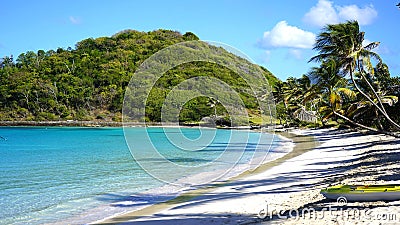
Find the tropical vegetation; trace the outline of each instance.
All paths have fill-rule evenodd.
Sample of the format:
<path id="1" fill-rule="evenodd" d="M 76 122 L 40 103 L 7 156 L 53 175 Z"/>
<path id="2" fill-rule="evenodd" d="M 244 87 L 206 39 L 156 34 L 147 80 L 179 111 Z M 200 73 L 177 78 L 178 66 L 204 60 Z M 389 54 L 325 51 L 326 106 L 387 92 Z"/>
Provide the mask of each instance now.
<path id="1" fill-rule="evenodd" d="M 76 120 L 121 121 L 121 112 L 125 90 L 136 69 L 149 57 L 158 51 L 164 48 L 180 42 L 190 41 L 199 39 L 195 34 L 188 32 L 183 35 L 177 31 L 163 30 L 158 30 L 147 32 L 141 32 L 133 30 L 126 30 L 109 37 L 89 38 L 76 43 L 74 48 L 60 48 L 53 50 L 28 51 L 19 55 L 15 60 L 13 56 L 6 56 L 0 59 L 0 120 L 7 121 L 21 121 Z M 254 103 L 255 99 L 247 94 L 245 82 L 239 76 L 228 69 L 211 63 L 196 62 L 179 66 L 168 71 L 162 78 L 158 80 L 149 97 L 146 112 L 146 121 L 160 121 L 161 108 L 163 100 L 172 87 L 184 80 L 198 75 L 218 77 L 237 90 L 250 112 L 257 113 L 257 107 Z M 215 115 L 224 115 L 225 111 L 221 104 L 210 103 L 210 98 L 204 97 L 198 97 L 187 102 L 180 113 L 181 122 L 199 121 L 204 117 Z M 263 74 L 273 84 L 277 79 L 267 69 L 262 68 Z M 234 55 L 221 48 L 221 57 L 230 57 Z"/>
<path id="2" fill-rule="evenodd" d="M 312 67 L 307 75 L 299 79 L 291 78 L 275 87 L 275 100 L 284 106 L 283 114 L 289 115 L 286 122 L 296 122 L 295 112 L 301 110 L 312 112 L 318 117 L 322 125 L 332 122 L 363 128 L 368 130 L 396 135 L 393 131 L 399 131 L 400 116 L 399 112 L 400 108 L 399 98 L 400 92 L 400 77 L 391 77 L 388 67 L 373 49 L 379 46 L 380 42 L 365 43 L 364 32 L 360 31 L 358 21 L 348 21 L 344 23 L 327 25 L 317 37 L 314 49 L 318 53 L 309 60 L 321 64 L 317 67 Z"/>
<path id="3" fill-rule="evenodd" d="M 29 51 L 20 55 L 15 59 L 11 56 L 5 56 L 0 61 L 0 120 L 30 120 L 34 121 L 49 120 L 92 120 L 121 121 L 121 112 L 125 90 L 132 76 L 141 63 L 157 51 L 174 44 L 199 39 L 196 35 L 190 32 L 183 34 L 175 31 L 163 30 L 144 32 L 126 30 L 109 37 L 89 38 L 79 42 L 72 48 L 33 52 Z M 264 75 L 273 87 L 273 94 L 276 105 L 276 121 L 283 125 L 291 126 L 296 125 L 329 126 L 333 125 L 357 127 L 373 131 L 396 135 L 400 128 L 400 77 L 391 77 L 388 67 L 374 49 L 379 46 L 379 42 L 367 43 L 357 21 L 349 21 L 339 24 L 331 24 L 324 27 L 318 35 L 314 47 L 316 55 L 309 60 L 320 65 L 310 68 L 308 73 L 298 78 L 291 77 L 284 81 L 280 81 L 265 68 L 261 67 Z M 204 62 L 196 62 L 178 66 L 170 70 L 156 82 L 146 104 L 146 121 L 160 121 L 162 103 L 173 87 L 185 80 L 199 75 L 215 77 L 225 82 L 237 92 L 244 103 L 252 119 L 258 121 L 257 117 L 260 113 L 255 98 L 248 93 L 248 84 L 239 76 L 232 71 L 216 64 Z M 227 114 L 226 110 L 217 99 L 201 96 L 188 101 L 180 110 L 179 120 L 184 123 L 198 122 L 206 117 L 224 122 L 224 118 Z M 220 57 L 228 59 L 232 54 L 222 49 Z"/>

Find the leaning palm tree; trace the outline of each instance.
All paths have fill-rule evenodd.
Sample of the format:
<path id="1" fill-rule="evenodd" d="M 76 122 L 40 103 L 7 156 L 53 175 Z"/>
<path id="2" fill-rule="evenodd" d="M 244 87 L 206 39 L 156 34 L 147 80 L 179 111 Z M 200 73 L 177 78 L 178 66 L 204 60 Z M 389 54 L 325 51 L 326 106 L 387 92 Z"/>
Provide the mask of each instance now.
<path id="1" fill-rule="evenodd" d="M 340 66 L 342 76 L 349 75 L 353 85 L 361 95 L 363 95 L 392 125 L 399 129 L 400 129 L 400 125 L 393 121 L 386 112 L 381 99 L 378 94 L 374 89 L 372 84 L 366 79 L 366 74 L 373 75 L 374 70 L 371 62 L 371 58 L 376 59 L 380 64 L 382 60 L 377 53 L 370 51 L 379 45 L 379 42 L 373 42 L 363 47 L 364 36 L 364 32 L 360 32 L 358 22 L 356 21 L 347 21 L 346 23 L 327 25 L 324 29 L 318 36 L 313 49 L 318 51 L 318 55 L 313 57 L 308 61 L 323 62 L 329 60 L 335 60 Z M 357 72 L 370 89 L 374 96 L 374 98 L 372 98 L 361 89 L 355 79 L 354 74 Z M 377 101 L 373 101 L 375 97 Z M 340 117 L 344 115 L 337 115 Z"/>
<path id="2" fill-rule="evenodd" d="M 309 71 L 308 75 L 314 83 L 312 88 L 310 88 L 305 97 L 303 101 L 308 101 L 318 106 L 318 111 L 320 115 L 321 121 L 323 122 L 333 117 L 336 117 L 339 112 L 342 116 L 346 110 L 345 104 L 356 97 L 355 92 L 349 88 L 347 80 L 339 75 L 340 69 L 334 60 L 330 60 L 322 63 L 320 67 L 314 67 Z M 347 122 L 352 119 L 347 118 Z"/>
<path id="3" fill-rule="evenodd" d="M 387 66 L 383 64 L 378 64 L 375 70 L 374 76 L 367 75 L 362 79 L 358 78 L 356 81 L 359 83 L 359 87 L 366 93 L 371 96 L 371 99 L 377 104 L 379 100 L 382 104 L 389 106 L 395 105 L 398 101 L 398 97 L 394 95 L 389 94 L 385 87 L 388 79 L 390 75 L 387 69 Z M 375 124 L 379 129 L 384 130 L 384 127 L 382 123 L 383 119 L 383 115 L 379 113 L 378 109 L 368 101 L 365 99 L 360 99 L 357 103 L 350 106 L 347 112 L 356 120 L 364 120 L 363 123 L 368 124 Z M 379 99 L 375 97 L 375 93 L 371 93 L 376 90 Z M 374 88 L 370 88 L 369 84 L 372 84 Z M 366 79 L 368 83 L 365 82 Z"/>

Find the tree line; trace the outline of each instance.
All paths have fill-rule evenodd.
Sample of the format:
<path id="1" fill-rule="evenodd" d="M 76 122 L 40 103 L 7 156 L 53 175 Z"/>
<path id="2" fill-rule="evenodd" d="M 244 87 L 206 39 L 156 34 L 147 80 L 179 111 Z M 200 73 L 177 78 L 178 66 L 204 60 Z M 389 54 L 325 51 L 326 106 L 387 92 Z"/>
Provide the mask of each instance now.
<path id="1" fill-rule="evenodd" d="M 393 131 L 398 131 L 400 127 L 400 105 L 399 101 L 400 91 L 400 77 L 391 77 L 388 67 L 377 53 L 373 51 L 380 43 L 376 42 L 364 44 L 364 32 L 360 31 L 358 21 L 348 21 L 344 23 L 328 25 L 318 34 L 314 48 L 318 53 L 309 61 L 318 62 L 319 66 L 311 68 L 307 74 L 300 78 L 290 78 L 283 82 L 279 82 L 275 85 L 274 96 L 277 103 L 278 118 L 286 123 L 301 123 L 296 117 L 296 113 L 302 110 L 313 112 L 318 118 L 322 126 L 330 123 L 350 125 L 377 132 L 388 133 L 394 135 Z"/>
<path id="2" fill-rule="evenodd" d="M 74 48 L 52 50 L 22 53 L 15 59 L 11 56 L 5 56 L 0 61 L 0 120 L 9 121 L 21 120 L 30 121 L 59 120 L 94 120 L 121 121 L 121 112 L 125 90 L 135 71 L 142 62 L 156 52 L 168 46 L 181 42 L 200 39 L 190 31 L 184 34 L 168 30 L 158 30 L 147 32 L 141 32 L 133 30 L 125 30 L 110 37 L 88 38 L 77 43 Z M 361 31 L 357 21 L 348 21 L 344 23 L 328 25 L 318 34 L 314 49 L 318 53 L 309 61 L 318 62 L 319 66 L 311 68 L 307 74 L 297 78 L 291 77 L 284 81 L 279 80 L 265 68 L 261 67 L 266 78 L 273 87 L 273 93 L 276 104 L 277 123 L 292 125 L 308 124 L 300 120 L 298 116 L 301 111 L 311 112 L 318 120 L 313 126 L 346 125 L 391 134 L 400 129 L 400 104 L 398 100 L 400 93 L 400 78 L 390 76 L 388 67 L 374 50 L 381 43 L 375 42 L 364 44 L 365 33 Z M 146 121 L 160 121 L 163 101 L 171 89 L 182 81 L 197 76 L 213 76 L 222 80 L 235 90 L 243 101 L 251 117 L 256 117 L 259 113 L 255 98 L 248 93 L 249 88 L 245 81 L 233 72 L 221 66 L 205 62 L 194 62 L 171 69 L 157 82 L 149 96 L 146 108 Z M 182 122 L 198 121 L 205 117 L 229 116 L 223 106 L 215 99 L 204 97 L 197 97 L 184 104 L 179 116 Z M 232 57 L 230 52 L 221 49 L 221 57 Z"/>
<path id="3" fill-rule="evenodd" d="M 23 120 L 28 121 L 74 120 L 83 121 L 101 120 L 110 121 L 121 121 L 121 111 L 126 87 L 138 67 L 149 57 L 161 49 L 180 42 L 199 40 L 197 36 L 190 32 L 183 34 L 176 31 L 166 30 L 158 30 L 147 32 L 141 32 L 133 30 L 124 30 L 110 37 L 89 38 L 76 43 L 74 48 L 60 48 L 53 50 L 28 51 L 19 55 L 16 59 L 12 56 L 6 56 L 0 59 L 0 120 L 7 121 Z M 249 110 L 256 109 L 255 100 L 245 92 L 245 82 L 228 69 L 209 63 L 197 62 L 171 69 L 159 80 L 151 92 L 146 110 L 146 121 L 160 121 L 161 108 L 164 98 L 173 86 L 184 80 L 198 75 L 218 77 L 233 87 L 240 94 Z M 187 102 L 182 110 L 179 118 L 183 121 L 198 121 L 203 117 L 216 114 L 224 116 L 225 112 L 221 104 L 212 104 L 212 98 L 200 97 Z M 273 84 L 277 79 L 267 69 L 262 68 L 264 75 Z M 221 57 L 227 57 L 232 54 L 221 49 Z"/>

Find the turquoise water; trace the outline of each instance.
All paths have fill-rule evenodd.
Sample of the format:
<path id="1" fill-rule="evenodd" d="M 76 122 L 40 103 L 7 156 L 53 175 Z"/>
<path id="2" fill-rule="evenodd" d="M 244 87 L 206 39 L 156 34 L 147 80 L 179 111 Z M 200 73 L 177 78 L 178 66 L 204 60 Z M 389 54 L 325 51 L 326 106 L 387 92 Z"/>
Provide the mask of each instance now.
<path id="1" fill-rule="evenodd" d="M 147 173 L 135 162 L 124 138 L 123 128 L 31 128 L 23 127 L 13 128 L 0 128 L 0 224 L 37 224 L 67 221 L 71 218 L 83 223 L 92 221 L 106 215 L 106 212 L 90 216 L 91 210 L 98 208 L 105 209 L 110 214 L 129 209 L 129 207 L 117 209 L 124 204 L 114 204 L 128 200 L 132 202 L 132 196 L 136 196 L 140 193 L 166 185 Z M 202 134 L 199 129 L 187 129 L 170 128 L 166 130 L 159 128 L 129 128 L 127 132 L 130 139 L 129 144 L 135 143 L 135 147 L 142 152 L 147 152 L 146 146 L 142 145 L 143 140 L 142 133 L 148 134 L 154 145 L 164 157 L 178 165 L 187 166 L 194 166 L 206 164 L 219 158 L 219 155 L 228 147 L 233 153 L 240 143 L 229 145 L 232 134 L 230 130 L 207 130 L 202 132 L 216 132 L 215 138 L 206 146 L 198 146 L 202 151 L 180 151 L 178 146 L 172 143 L 170 138 L 181 133 L 189 140 L 197 140 Z M 245 151 L 240 161 L 241 165 L 249 162 L 260 138 L 265 142 L 265 150 L 269 150 L 272 135 L 250 132 L 249 141 L 244 145 Z M 270 152 L 279 153 L 276 140 Z M 163 164 L 157 168 L 167 175 L 172 171 L 163 171 Z M 171 135 L 169 139 L 165 134 Z"/>

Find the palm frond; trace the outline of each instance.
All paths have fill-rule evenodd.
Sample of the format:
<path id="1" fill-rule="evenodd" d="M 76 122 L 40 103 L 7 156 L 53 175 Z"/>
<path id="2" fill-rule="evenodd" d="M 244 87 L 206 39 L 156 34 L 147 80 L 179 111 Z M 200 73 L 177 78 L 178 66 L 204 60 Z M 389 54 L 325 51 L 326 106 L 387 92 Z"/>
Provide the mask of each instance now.
<path id="1" fill-rule="evenodd" d="M 354 99 L 356 97 L 356 93 L 352 90 L 348 88 L 338 88 L 337 91 L 344 94 L 347 97 L 351 99 Z"/>
<path id="2" fill-rule="evenodd" d="M 385 96 L 381 99 L 382 103 L 387 104 L 390 106 L 392 106 L 398 102 L 398 97 L 396 96 Z"/>
<path id="3" fill-rule="evenodd" d="M 374 49 L 380 45 L 380 42 L 373 42 L 369 44 L 364 47 L 364 49 L 368 50 L 369 51 L 373 49 Z"/>
<path id="4" fill-rule="evenodd" d="M 337 93 L 336 92 L 332 92 L 329 96 L 329 101 L 332 106 L 335 106 L 335 109 L 338 108 L 338 103 L 339 105 L 342 99 L 341 96 Z"/>

